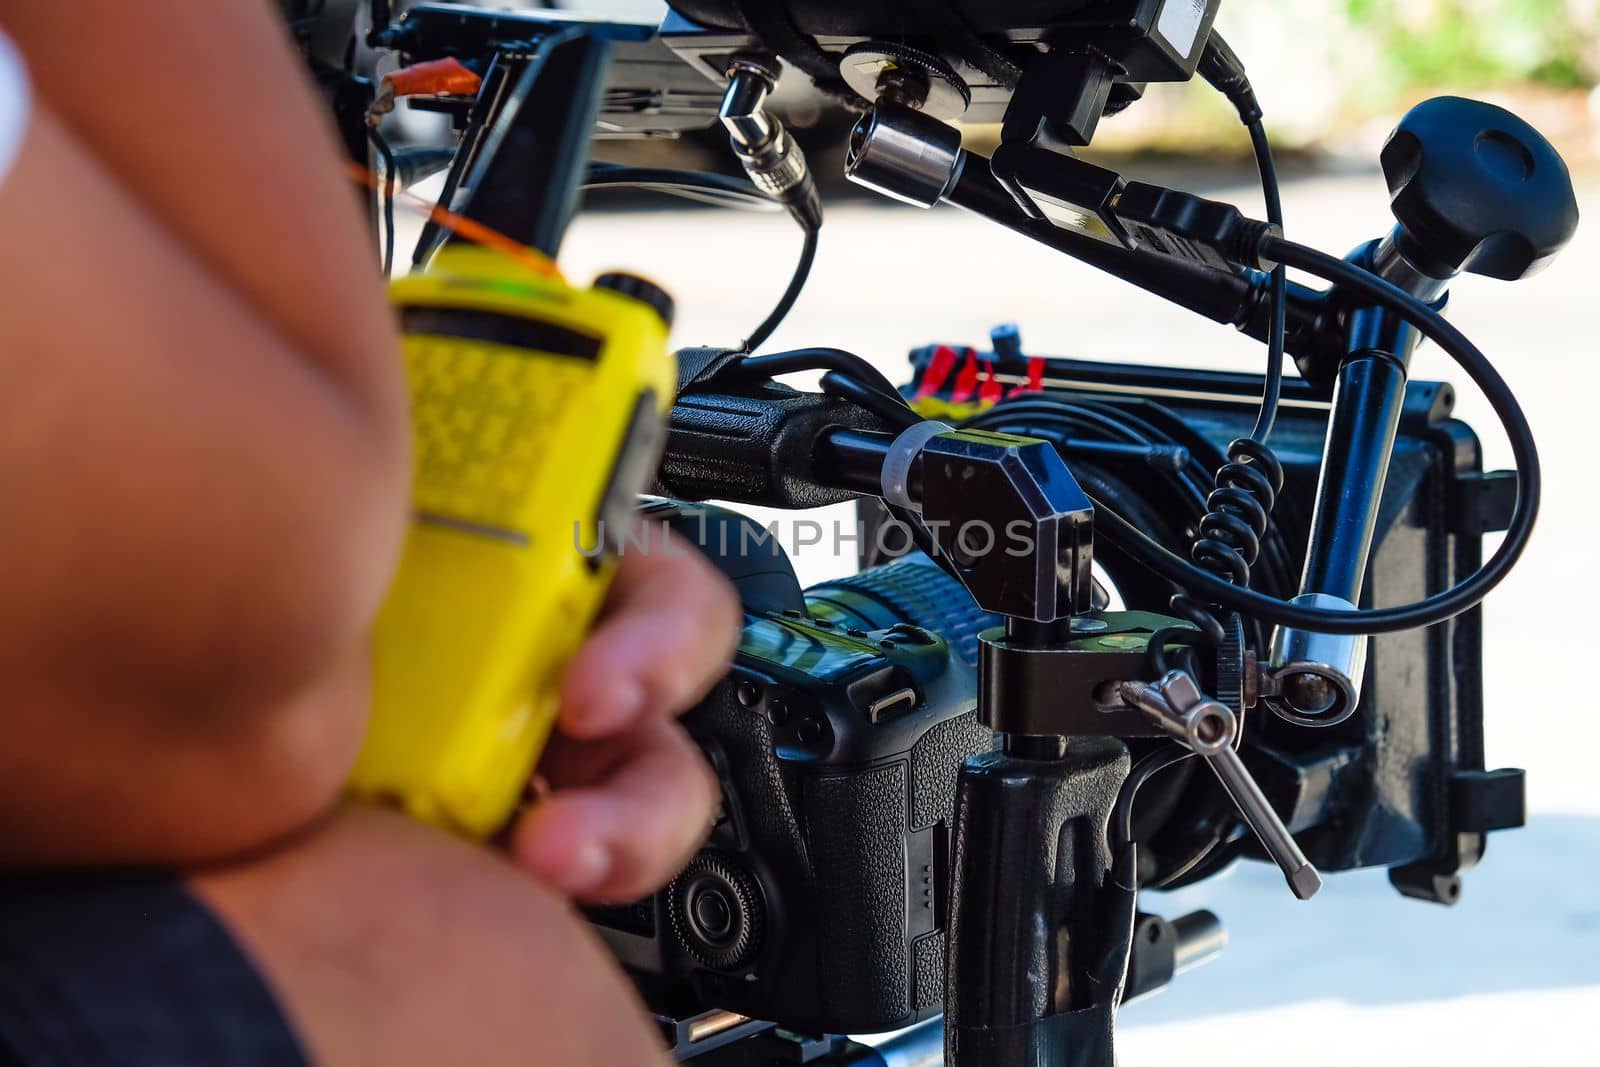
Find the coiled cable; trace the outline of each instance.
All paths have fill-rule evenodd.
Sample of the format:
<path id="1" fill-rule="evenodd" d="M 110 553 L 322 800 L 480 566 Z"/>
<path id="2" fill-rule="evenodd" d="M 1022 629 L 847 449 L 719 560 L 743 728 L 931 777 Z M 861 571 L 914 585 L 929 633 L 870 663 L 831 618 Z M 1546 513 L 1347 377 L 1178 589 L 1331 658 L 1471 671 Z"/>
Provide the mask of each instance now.
<path id="1" fill-rule="evenodd" d="M 1267 363 L 1260 409 L 1251 434 L 1228 445 L 1228 461 L 1215 474 L 1214 487 L 1207 500 L 1207 512 L 1198 525 L 1189 556 L 1197 566 L 1237 586 L 1248 586 L 1272 512 L 1284 484 L 1282 465 L 1267 443 L 1275 426 L 1282 388 L 1282 367 L 1286 345 L 1287 297 L 1286 267 L 1280 262 L 1271 273 L 1271 313 Z M 1262 114 L 1242 65 L 1219 34 L 1213 33 L 1205 57 L 1206 79 L 1233 101 L 1250 135 L 1265 204 L 1267 220 L 1281 232 L 1284 224 L 1280 185 L 1271 146 L 1262 122 Z M 1168 604 L 1173 614 L 1195 624 L 1214 647 L 1223 645 L 1226 627 L 1218 616 L 1219 606 L 1180 590 Z"/>
<path id="2" fill-rule="evenodd" d="M 1189 552 L 1195 564 L 1237 586 L 1248 586 L 1273 509 L 1284 482 L 1283 466 L 1271 449 L 1250 437 L 1233 441 L 1228 450 L 1228 462 L 1216 471 L 1215 487 L 1206 500 L 1207 511 L 1199 523 Z M 1212 606 L 1183 591 L 1173 596 L 1168 606 L 1175 615 L 1195 624 L 1213 645 L 1223 644 L 1224 627 Z"/>

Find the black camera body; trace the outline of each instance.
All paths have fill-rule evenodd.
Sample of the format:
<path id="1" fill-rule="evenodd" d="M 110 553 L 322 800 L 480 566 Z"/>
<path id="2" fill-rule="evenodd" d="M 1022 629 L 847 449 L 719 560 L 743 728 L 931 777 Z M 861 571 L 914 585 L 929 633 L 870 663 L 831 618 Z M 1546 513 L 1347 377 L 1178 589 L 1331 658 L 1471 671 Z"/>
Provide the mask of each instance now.
<path id="1" fill-rule="evenodd" d="M 802 592 L 775 539 L 749 554 L 717 553 L 716 536 L 699 540 L 740 585 L 749 614 L 734 669 L 683 721 L 716 770 L 724 798 L 708 843 L 665 890 L 630 906 L 596 909 L 589 915 L 659 1015 L 680 1017 L 714 1007 L 811 1033 L 877 1032 L 898 1028 L 939 1013 L 943 999 L 949 846 L 957 773 L 967 756 L 992 748 L 992 735 L 975 720 L 975 634 L 989 622 L 959 585 L 922 556 Z M 695 516 L 713 515 L 719 530 L 761 531 L 742 516 L 696 509 Z M 908 620 L 937 617 L 948 639 Z M 695 534 L 680 512 L 673 525 Z"/>

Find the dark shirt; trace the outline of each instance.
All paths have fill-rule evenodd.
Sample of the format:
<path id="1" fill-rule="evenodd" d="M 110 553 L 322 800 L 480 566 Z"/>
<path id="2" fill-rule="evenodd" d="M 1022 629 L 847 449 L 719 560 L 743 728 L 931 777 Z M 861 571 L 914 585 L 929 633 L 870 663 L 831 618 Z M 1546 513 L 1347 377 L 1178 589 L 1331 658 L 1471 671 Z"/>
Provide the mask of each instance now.
<path id="1" fill-rule="evenodd" d="M 144 872 L 30 876 L 0 879 L 0 1067 L 305 1067 L 307 1062 L 290 1028 L 260 976 L 220 922 L 171 875 Z"/>

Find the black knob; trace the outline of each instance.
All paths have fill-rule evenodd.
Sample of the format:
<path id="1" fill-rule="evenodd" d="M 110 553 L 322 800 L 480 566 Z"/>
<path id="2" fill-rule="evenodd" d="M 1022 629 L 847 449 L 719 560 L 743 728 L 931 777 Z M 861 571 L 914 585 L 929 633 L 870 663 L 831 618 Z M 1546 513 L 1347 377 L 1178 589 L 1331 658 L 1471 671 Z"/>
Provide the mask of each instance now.
<path id="1" fill-rule="evenodd" d="M 721 854 L 709 851 L 698 854 L 669 889 L 671 919 L 678 944 L 701 966 L 716 971 L 736 970 L 752 962 L 761 948 L 766 922 L 766 910 L 757 880 L 739 862 Z"/>
<path id="2" fill-rule="evenodd" d="M 646 278 L 625 272 L 610 272 L 602 275 L 595 280 L 594 287 L 614 292 L 642 302 L 654 310 L 668 327 L 672 325 L 675 312 L 674 300 L 665 290 Z"/>
<path id="3" fill-rule="evenodd" d="M 1487 103 L 1454 97 L 1439 97 L 1415 106 L 1403 119 L 1382 150 L 1381 160 L 1391 195 L 1392 208 L 1400 224 L 1400 249 L 1420 271 L 1442 279 L 1461 271 L 1508 280 L 1524 278 L 1545 267 L 1574 235 L 1579 215 L 1569 170 L 1555 148 L 1532 126 L 1509 111 Z"/>

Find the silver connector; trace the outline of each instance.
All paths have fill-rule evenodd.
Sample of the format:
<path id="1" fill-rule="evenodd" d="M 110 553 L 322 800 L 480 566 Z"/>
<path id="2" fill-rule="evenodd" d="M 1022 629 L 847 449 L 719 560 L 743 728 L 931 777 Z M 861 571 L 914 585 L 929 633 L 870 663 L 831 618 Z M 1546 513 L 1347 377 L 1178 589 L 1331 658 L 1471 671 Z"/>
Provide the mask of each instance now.
<path id="1" fill-rule="evenodd" d="M 1282 626 L 1274 632 L 1268 664 L 1269 682 L 1262 696 L 1274 714 L 1291 722 L 1313 727 L 1334 725 L 1345 720 L 1356 711 L 1363 679 L 1368 640 L 1364 635 L 1335 635 Z M 1313 593 L 1296 596 L 1290 603 L 1330 611 L 1357 611 L 1349 601 L 1327 594 Z"/>
<path id="2" fill-rule="evenodd" d="M 961 171 L 961 134 L 956 128 L 903 105 L 880 101 L 858 121 L 851 133 L 846 161 L 846 174 L 851 181 L 908 204 L 926 208 L 936 205 L 955 184 Z"/>
<path id="3" fill-rule="evenodd" d="M 749 178 L 762 192 L 800 212 L 808 212 L 815 193 L 808 166 L 802 151 L 778 119 L 765 110 L 766 101 L 775 85 L 779 73 L 775 64 L 764 57 L 736 56 L 730 63 L 728 71 L 729 83 L 719 111 L 719 118 L 727 131 L 734 150 Z M 820 202 L 816 206 L 820 225 Z"/>
<path id="4" fill-rule="evenodd" d="M 727 73 L 729 83 L 719 110 L 719 117 L 734 142 L 749 151 L 758 151 L 777 138 L 777 123 L 765 112 L 765 102 L 775 86 L 778 74 L 775 68 L 757 57 L 741 56 L 731 61 Z"/>

